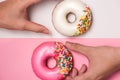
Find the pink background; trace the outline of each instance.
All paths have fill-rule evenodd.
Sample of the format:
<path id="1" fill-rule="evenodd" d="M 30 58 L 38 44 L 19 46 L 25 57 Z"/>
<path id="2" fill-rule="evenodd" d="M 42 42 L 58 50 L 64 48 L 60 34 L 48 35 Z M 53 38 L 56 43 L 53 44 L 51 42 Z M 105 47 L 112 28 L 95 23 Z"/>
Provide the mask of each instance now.
<path id="1" fill-rule="evenodd" d="M 33 53 L 33 50 L 41 43 L 45 41 L 60 41 L 64 43 L 65 41 L 69 41 L 81 43 L 82 44 L 94 46 L 103 45 L 116 46 L 116 47 L 120 46 L 120 39 L 86 39 L 88 38 L 76 39 L 71 38 L 69 39 L 60 39 L 62 38 L 54 39 L 56 38 L 48 39 L 39 39 L 35 38 L 37 39 L 0 39 L 0 80 L 40 80 L 40 79 L 36 77 L 36 76 L 32 70 L 31 63 L 31 57 Z M 73 52 L 73 54 L 75 61 L 75 66 L 79 69 L 83 63 L 85 64 L 89 64 L 88 63 L 87 59 L 83 56 L 79 54 L 77 54 Z M 120 80 L 120 72 L 119 72 L 115 74 L 109 79 L 107 80 Z"/>

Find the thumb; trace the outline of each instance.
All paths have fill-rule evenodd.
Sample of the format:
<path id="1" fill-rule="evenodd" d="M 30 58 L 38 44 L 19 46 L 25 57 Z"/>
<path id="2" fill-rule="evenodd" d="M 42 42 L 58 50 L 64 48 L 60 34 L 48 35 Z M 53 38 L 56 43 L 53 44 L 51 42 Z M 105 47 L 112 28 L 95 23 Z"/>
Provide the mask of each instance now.
<path id="1" fill-rule="evenodd" d="M 76 43 L 68 42 L 68 41 L 65 43 L 66 47 L 67 47 L 72 50 L 78 52 L 82 53 L 83 55 L 88 56 L 89 51 L 94 47 L 92 47 L 83 45 Z"/>
<path id="2" fill-rule="evenodd" d="M 49 34 L 49 30 L 42 25 L 28 21 L 26 21 L 24 28 L 24 30 L 33 31 L 33 32 L 42 33 Z"/>

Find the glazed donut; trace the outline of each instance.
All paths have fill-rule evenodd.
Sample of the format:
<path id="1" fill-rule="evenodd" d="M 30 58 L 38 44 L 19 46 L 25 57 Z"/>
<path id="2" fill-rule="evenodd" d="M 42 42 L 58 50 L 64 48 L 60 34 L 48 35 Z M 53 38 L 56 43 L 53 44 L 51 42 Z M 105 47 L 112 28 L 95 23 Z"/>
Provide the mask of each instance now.
<path id="1" fill-rule="evenodd" d="M 68 36 L 77 36 L 82 34 L 86 32 L 89 28 L 91 24 L 92 20 L 92 16 L 90 8 L 85 4 L 79 0 L 64 0 L 56 6 L 53 12 L 52 18 L 53 24 L 56 30 L 62 34 Z M 75 16 L 75 21 L 71 22 L 68 20 L 69 13 L 70 14 L 71 14 Z"/>
<path id="2" fill-rule="evenodd" d="M 43 80 L 60 80 L 65 78 L 69 73 L 72 69 L 73 65 L 73 60 L 72 55 L 64 45 L 60 42 L 45 42 L 43 43 L 35 49 L 34 53 L 33 53 L 31 61 L 33 70 L 38 77 Z M 51 59 L 51 57 L 55 59 L 56 61 L 56 66 L 53 68 L 49 68 L 47 65 L 47 61 L 50 57 Z"/>

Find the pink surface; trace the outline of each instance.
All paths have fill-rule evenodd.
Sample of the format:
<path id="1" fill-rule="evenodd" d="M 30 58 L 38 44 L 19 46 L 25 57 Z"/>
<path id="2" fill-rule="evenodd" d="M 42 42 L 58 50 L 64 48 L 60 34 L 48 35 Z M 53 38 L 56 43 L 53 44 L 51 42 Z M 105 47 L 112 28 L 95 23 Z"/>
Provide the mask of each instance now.
<path id="1" fill-rule="evenodd" d="M 34 73 L 32 69 L 31 63 L 31 59 L 33 52 L 33 51 L 37 46 L 43 42 L 48 41 L 60 41 L 64 43 L 66 41 L 77 42 L 83 44 L 94 46 L 105 45 L 113 46 L 117 47 L 120 46 L 120 39 L 72 39 L 74 38 L 68 39 L 64 39 L 58 38 L 60 39 L 0 39 L 0 80 L 40 80 Z M 79 69 L 84 62 L 84 64 L 88 64 L 88 63 L 87 59 L 83 56 L 79 54 L 77 54 L 73 52 L 73 54 L 75 61 L 74 59 L 75 63 L 75 66 Z M 115 74 L 109 79 L 107 80 L 120 80 L 120 72 L 119 72 Z"/>

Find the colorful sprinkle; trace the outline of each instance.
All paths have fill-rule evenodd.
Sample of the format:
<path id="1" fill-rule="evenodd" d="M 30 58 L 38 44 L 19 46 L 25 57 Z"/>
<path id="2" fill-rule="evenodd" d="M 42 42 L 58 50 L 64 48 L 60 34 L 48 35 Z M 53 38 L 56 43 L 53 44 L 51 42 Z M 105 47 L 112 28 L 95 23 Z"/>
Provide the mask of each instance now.
<path id="1" fill-rule="evenodd" d="M 55 54 L 56 52 L 55 57 L 55 58 L 58 62 L 57 63 L 59 70 L 59 74 L 63 74 L 64 77 L 66 77 L 72 69 L 73 65 L 73 60 L 72 55 L 68 50 L 63 44 L 59 42 L 55 42 L 56 48 Z M 57 54 L 59 55 L 56 55 Z"/>
<path id="2" fill-rule="evenodd" d="M 77 26 L 77 32 L 76 30 L 73 36 L 77 36 L 82 34 L 86 32 L 89 28 L 91 24 L 92 16 L 91 15 L 91 11 L 89 7 L 86 7 L 84 11 L 83 9 L 84 14 L 80 19 L 78 26 L 77 24 L 78 28 Z"/>

